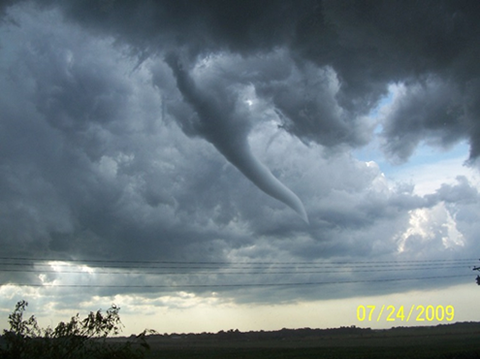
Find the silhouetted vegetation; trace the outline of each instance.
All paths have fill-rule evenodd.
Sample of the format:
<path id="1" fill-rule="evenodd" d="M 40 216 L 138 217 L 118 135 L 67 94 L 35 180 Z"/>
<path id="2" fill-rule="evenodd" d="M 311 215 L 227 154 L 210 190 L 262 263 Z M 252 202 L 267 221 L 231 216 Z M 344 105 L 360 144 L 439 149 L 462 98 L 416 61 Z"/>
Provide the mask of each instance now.
<path id="1" fill-rule="evenodd" d="M 10 329 L 4 330 L 0 345 L 0 359 L 27 359 L 40 358 L 56 359 L 83 358 L 104 359 L 109 358 L 128 359 L 143 358 L 149 347 L 145 340 L 147 330 L 135 337 L 135 342 L 123 341 L 118 343 L 106 341 L 109 336 L 119 334 L 122 326 L 119 315 L 120 308 L 113 306 L 104 314 L 99 310 L 95 312 L 90 312 L 85 319 L 80 319 L 78 314 L 72 317 L 68 323 L 61 322 L 53 329 L 49 327 L 43 329 L 39 327 L 36 319 L 33 315 L 24 320 L 24 313 L 28 305 L 27 301 L 20 301 L 8 318 Z"/>

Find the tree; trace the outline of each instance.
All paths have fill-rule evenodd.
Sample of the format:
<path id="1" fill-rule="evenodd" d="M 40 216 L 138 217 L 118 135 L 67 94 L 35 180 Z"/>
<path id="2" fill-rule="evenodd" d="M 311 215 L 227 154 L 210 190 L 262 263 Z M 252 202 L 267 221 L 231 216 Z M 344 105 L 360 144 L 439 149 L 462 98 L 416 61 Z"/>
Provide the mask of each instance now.
<path id="1" fill-rule="evenodd" d="M 25 300 L 18 302 L 12 314 L 7 318 L 11 329 L 3 331 L 3 348 L 0 347 L 0 359 L 30 359 L 35 358 L 44 359 L 94 358 L 102 359 L 111 358 L 126 359 L 143 358 L 149 347 L 145 339 L 147 333 L 155 332 L 147 329 L 137 336 L 135 342 L 126 341 L 120 344 L 107 342 L 107 337 L 112 334 L 119 334 L 122 326 L 119 315 L 120 308 L 114 305 L 103 314 L 100 309 L 96 312 L 90 312 L 86 318 L 81 320 L 78 314 L 70 319 L 67 323 L 61 322 L 53 329 L 49 327 L 45 329 L 39 328 L 36 318 L 32 315 L 29 319 L 24 319 L 23 315 L 28 304 Z"/>
<path id="2" fill-rule="evenodd" d="M 480 285 L 480 276 L 477 275 L 476 280 L 477 285 Z M 480 267 L 474 267 L 473 270 L 480 271 Z"/>

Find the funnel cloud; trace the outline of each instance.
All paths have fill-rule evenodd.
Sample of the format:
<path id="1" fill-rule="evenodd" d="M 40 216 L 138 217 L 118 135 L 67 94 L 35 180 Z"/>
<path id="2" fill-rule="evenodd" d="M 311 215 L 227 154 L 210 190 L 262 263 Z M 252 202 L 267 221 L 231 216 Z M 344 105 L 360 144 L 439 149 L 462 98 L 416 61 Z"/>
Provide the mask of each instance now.
<path id="1" fill-rule="evenodd" d="M 249 128 L 247 123 L 238 118 L 235 112 L 235 104 L 232 100 L 220 101 L 199 89 L 177 53 L 169 53 L 165 58 L 176 79 L 178 88 L 187 102 L 193 107 L 200 119 L 199 132 L 204 137 L 232 164 L 246 177 L 261 190 L 270 196 L 284 203 L 292 209 L 308 224 L 308 217 L 303 204 L 298 196 L 276 178 L 252 153 L 247 138 Z"/>

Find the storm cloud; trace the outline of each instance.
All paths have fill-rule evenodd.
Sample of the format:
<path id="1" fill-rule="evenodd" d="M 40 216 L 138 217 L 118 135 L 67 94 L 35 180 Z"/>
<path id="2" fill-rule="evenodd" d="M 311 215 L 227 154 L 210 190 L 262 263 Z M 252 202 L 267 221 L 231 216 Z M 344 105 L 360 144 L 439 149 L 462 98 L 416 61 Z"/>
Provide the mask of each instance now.
<path id="1" fill-rule="evenodd" d="M 425 194 L 416 193 L 414 184 L 392 181 L 375 160 L 358 159 L 353 153 L 375 143 L 383 158 L 397 164 L 407 163 L 423 145 L 442 152 L 466 141 L 471 174 L 477 172 L 480 152 L 480 64 L 480 8 L 476 1 L 190 1 L 9 1 L 1 5 L 0 100 L 0 243 L 4 257 L 51 258 L 84 261 L 101 260 L 136 261 L 222 262 L 207 277 L 193 267 L 185 270 L 186 277 L 163 275 L 160 283 L 167 285 L 254 282 L 259 285 L 281 281 L 284 276 L 267 267 L 261 276 L 239 271 L 234 278 L 222 272 L 243 262 L 326 263 L 340 261 L 459 259 L 477 252 L 478 184 L 474 177 L 461 176 Z M 282 300 L 350 296 L 374 291 L 373 285 L 327 293 L 317 288 L 302 292 L 282 287 Z M 120 283 L 159 284 L 158 277 L 132 265 L 121 269 Z M 274 301 L 271 291 L 264 288 L 246 293 L 235 288 L 221 289 L 239 301 Z M 38 271 L 16 274 L 2 273 L 2 283 L 38 282 L 39 266 Z M 363 274 L 354 271 L 332 275 L 331 280 L 359 280 Z M 419 280 L 384 291 L 425 286 Z M 43 282 L 63 281 L 61 274 L 49 273 Z M 292 281 L 319 280 L 299 274 Z M 395 275 L 390 273 L 372 273 L 371 279 Z M 96 283 L 107 283 L 111 279 L 106 272 Z M 71 281 L 88 283 L 86 279 L 70 277 Z M 105 295 L 117 289 L 97 289 Z M 149 292 L 145 288 L 123 290 Z"/>

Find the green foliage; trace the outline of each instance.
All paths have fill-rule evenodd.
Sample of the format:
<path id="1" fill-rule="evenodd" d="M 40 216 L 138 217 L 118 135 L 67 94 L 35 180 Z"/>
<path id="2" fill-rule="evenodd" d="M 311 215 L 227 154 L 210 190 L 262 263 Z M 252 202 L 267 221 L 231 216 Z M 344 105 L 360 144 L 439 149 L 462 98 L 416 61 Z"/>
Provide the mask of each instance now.
<path id="1" fill-rule="evenodd" d="M 70 319 L 67 323 L 61 322 L 53 329 L 49 327 L 45 329 L 39 328 L 36 318 L 32 315 L 29 319 L 24 319 L 23 315 L 28 305 L 27 301 L 19 301 L 13 312 L 8 318 L 10 330 L 3 330 L 3 344 L 0 348 L 0 359 L 27 359 L 40 358 L 59 359 L 80 358 L 105 359 L 109 358 L 122 359 L 128 359 L 143 358 L 149 347 L 145 340 L 146 334 L 154 331 L 145 331 L 138 335 L 135 342 L 125 341 L 115 343 L 107 340 L 108 335 L 119 334 L 121 330 L 121 323 L 119 315 L 120 308 L 114 305 L 103 314 L 100 310 L 95 313 L 91 311 L 86 318 L 81 320 L 78 314 Z"/>

